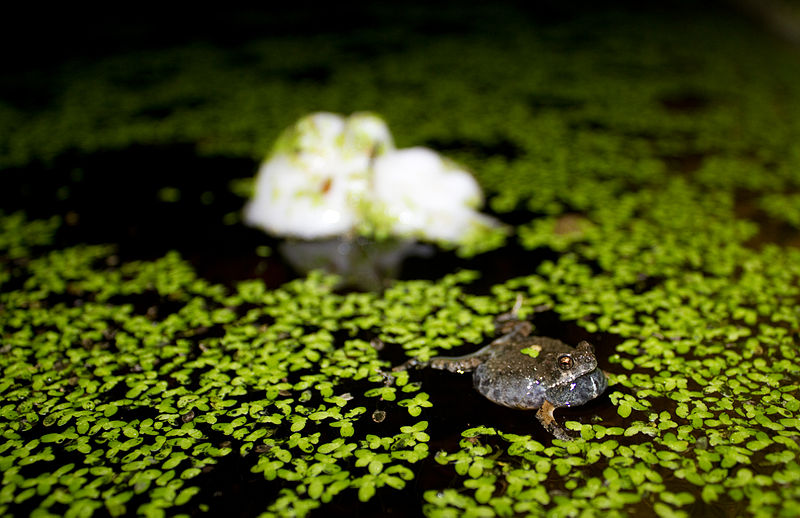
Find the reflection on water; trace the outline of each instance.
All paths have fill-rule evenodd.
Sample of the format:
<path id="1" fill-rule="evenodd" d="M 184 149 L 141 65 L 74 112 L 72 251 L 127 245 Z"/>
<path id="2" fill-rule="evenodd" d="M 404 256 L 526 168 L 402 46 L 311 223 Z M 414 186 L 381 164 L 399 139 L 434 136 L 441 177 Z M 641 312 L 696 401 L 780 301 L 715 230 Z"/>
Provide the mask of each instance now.
<path id="1" fill-rule="evenodd" d="M 368 291 L 380 291 L 387 287 L 392 280 L 398 277 L 404 260 L 411 257 L 431 258 L 435 251 L 432 245 L 418 243 L 411 239 L 382 241 L 378 242 L 364 238 L 335 237 L 330 239 L 309 241 L 295 240 L 286 241 L 279 246 L 279 250 L 284 259 L 301 275 L 314 270 L 320 270 L 340 276 L 339 288 L 350 288 Z"/>

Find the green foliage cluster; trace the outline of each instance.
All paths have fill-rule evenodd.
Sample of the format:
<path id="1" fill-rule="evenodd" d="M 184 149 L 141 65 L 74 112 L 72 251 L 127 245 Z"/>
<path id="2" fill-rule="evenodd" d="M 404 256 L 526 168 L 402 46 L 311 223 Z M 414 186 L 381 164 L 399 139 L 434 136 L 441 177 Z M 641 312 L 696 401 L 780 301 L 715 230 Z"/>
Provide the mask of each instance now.
<path id="1" fill-rule="evenodd" d="M 0 218 L 0 252 L 4 256 L 3 266 L 7 267 L 8 261 L 22 258 L 28 256 L 33 248 L 49 244 L 52 240 L 54 233 L 60 224 L 60 219 L 57 215 L 47 220 L 27 221 L 22 211 Z"/>
<path id="2" fill-rule="evenodd" d="M 453 500 L 446 494 L 426 493 L 430 515 L 510 516 L 514 512 L 541 514 L 551 510 L 567 514 L 597 511 L 622 516 L 629 513 L 631 506 L 646 504 L 659 516 L 685 516 L 713 506 L 730 507 L 755 516 L 793 515 L 800 510 L 798 450 L 800 395 L 797 331 L 800 326 L 800 250 L 766 246 L 757 252 L 732 239 L 725 255 L 698 254 L 692 264 L 692 247 L 660 252 L 652 250 L 652 241 L 625 241 L 632 249 L 618 248 L 607 264 L 598 259 L 591 269 L 583 249 L 601 251 L 604 246 L 587 243 L 597 237 L 587 234 L 587 242 L 573 244 L 557 261 L 542 264 L 536 275 L 515 279 L 494 290 L 499 294 L 518 289 L 534 304 L 548 307 L 592 332 L 610 333 L 622 339 L 612 357 L 610 399 L 623 419 L 618 426 L 572 422 L 566 424 L 582 438 L 573 444 L 557 444 L 572 453 L 560 457 L 534 440 L 546 456 L 525 456 L 537 474 L 555 458 L 572 462 L 569 468 L 556 469 L 557 477 L 547 468 L 541 479 L 531 483 L 536 492 L 547 486 L 572 495 L 561 503 L 547 498 L 535 513 L 521 502 L 483 497 L 489 490 Z M 474 456 L 474 447 L 462 443 L 463 449 L 437 458 L 452 460 L 458 473 L 459 455 Z M 669 275 L 657 276 L 655 265 L 669 266 L 669 256 L 682 260 Z M 628 275 L 627 267 L 643 275 L 641 281 Z M 511 484 L 510 474 L 504 474 L 506 484 Z M 664 238 L 671 237 L 661 225 Z"/>
<path id="3" fill-rule="evenodd" d="M 579 17 L 537 26 L 518 10 L 460 6 L 474 15 L 461 27 L 409 43 L 404 32 L 364 28 L 345 37 L 265 36 L 234 48 L 194 44 L 73 63 L 52 71 L 52 95 L 35 108 L 0 99 L 0 167 L 22 166 L 76 149 L 86 153 L 136 144 L 194 142 L 200 152 L 262 158 L 281 129 L 312 110 L 373 110 L 385 117 L 402 147 L 427 143 L 473 168 L 500 218 L 524 215 L 506 239 L 555 259 L 532 264 L 528 272 L 492 285 L 487 295 L 471 294 L 469 285 L 488 272 L 458 271 L 433 281 L 398 281 L 382 293 L 336 292 L 336 279 L 316 273 L 275 288 L 253 279 L 228 288 L 205 281 L 174 251 L 156 260 L 120 262 L 114 245 L 53 247 L 61 217 L 31 220 L 21 213 L 0 214 L 0 515 L 188 515 L 214 507 L 213 475 L 233 458 L 263 495 L 265 515 L 301 516 L 340 497 L 368 502 L 386 492 L 423 490 L 423 511 L 430 516 L 750 515 L 791 517 L 800 513 L 800 250 L 769 239 L 780 232 L 800 233 L 800 69 L 796 57 L 764 39 L 736 17 L 682 5 L 684 16 L 650 16 L 605 12 L 600 20 Z M 468 415 L 455 438 L 434 435 L 437 398 L 412 371 L 390 376 L 380 349 L 423 360 L 473 349 L 493 337 L 495 317 L 511 308 L 521 294 L 523 319 L 545 311 L 600 338 L 612 386 L 596 405 L 598 415 L 566 421 L 576 441 L 548 440 L 530 415 L 531 434 L 514 434 L 482 415 Z M 162 202 L 180 204 L 180 185 L 158 190 Z M 418 471 L 435 470 L 444 475 L 431 482 Z M 236 181 L 230 189 L 246 193 L 250 182 Z M 376 49 L 369 59 L 361 59 L 358 49 Z"/>
<path id="4" fill-rule="evenodd" d="M 686 506 L 732 500 L 753 514 L 797 511 L 800 469 L 795 456 L 800 432 L 797 347 L 800 251 L 770 246 L 755 251 L 731 240 L 733 272 L 711 254 L 695 265 L 677 263 L 675 272 L 643 291 L 623 268 L 588 267 L 585 250 L 603 250 L 580 240 L 568 246 L 557 261 L 540 264 L 537 273 L 496 285 L 489 296 L 470 295 L 462 289 L 479 275 L 465 270 L 437 281 L 400 281 L 383 293 L 333 293 L 335 279 L 315 274 L 269 291 L 260 280 L 240 283 L 235 293 L 203 280 L 174 252 L 156 261 L 138 261 L 110 267 L 113 246 L 83 246 L 43 253 L 15 266 L 11 280 L 23 288 L 3 292 L 2 421 L 3 504 L 6 512 L 34 501 L 36 514 L 88 513 L 102 506 L 114 516 L 130 511 L 156 516 L 172 508 L 190 505 L 201 487 L 191 483 L 226 455 L 241 455 L 268 482 L 280 481 L 280 492 L 269 509 L 278 514 L 303 514 L 352 487 L 365 502 L 381 487 L 400 489 L 415 476 L 411 466 L 428 455 L 425 420 L 377 435 L 364 432 L 371 413 L 391 412 L 418 416 L 435 402 L 404 372 L 387 384 L 386 365 L 363 333 L 374 332 L 378 341 L 398 345 L 421 360 L 467 343 L 481 343 L 492 333 L 494 317 L 524 295 L 523 316 L 547 308 L 593 332 L 613 333 L 623 339 L 612 358 L 610 401 L 624 420 L 617 426 L 568 422 L 581 439 L 548 447 L 536 440 L 484 427 L 465 431 L 461 449 L 436 454 L 437 462 L 452 466 L 464 489 L 425 492 L 429 515 L 539 513 L 551 509 L 569 513 L 598 508 L 623 515 L 629 506 L 646 504 L 662 516 L 679 515 Z M 634 253 L 641 265 L 617 251 L 616 264 L 626 260 L 636 272 L 670 264 L 669 256 Z M 355 392 L 382 408 L 351 405 Z M 679 492 L 663 481 L 672 476 L 686 482 Z M 5 216 L 4 228 L 17 229 L 19 216 Z M 566 490 L 571 498 L 551 497 Z"/>
<path id="5" fill-rule="evenodd" d="M 400 283 L 381 296 L 369 293 L 335 294 L 335 279 L 316 275 L 268 291 L 261 281 L 242 282 L 233 294 L 196 276 L 190 266 L 173 252 L 156 261 L 135 261 L 111 267 L 112 246 L 82 246 L 47 252 L 18 266 L 10 277 L 23 287 L 0 294 L 3 380 L 0 384 L 0 432 L 5 440 L 0 452 L 4 483 L 0 501 L 4 514 L 29 504 L 37 516 L 89 514 L 101 507 L 114 516 L 132 512 L 154 516 L 184 508 L 201 489 L 195 480 L 227 455 L 241 455 L 267 481 L 281 481 L 280 492 L 269 509 L 278 514 L 304 514 L 349 488 L 358 488 L 358 498 L 367 502 L 380 487 L 402 488 L 413 476 L 412 465 L 428 456 L 426 421 L 382 429 L 383 435 L 364 433 L 365 423 L 379 412 L 416 417 L 433 404 L 417 383 L 410 383 L 407 374 L 389 378 L 373 344 L 358 337 L 370 330 L 422 357 L 469 341 L 480 342 L 498 308 L 488 299 L 463 294 L 459 286 L 476 275 L 468 271 L 440 281 Z M 21 223 L 17 215 L 3 217 L 3 227 L 14 233 Z M 353 405 L 355 391 L 370 407 Z M 486 314 L 474 315 L 476 305 Z"/>
<path id="6" fill-rule="evenodd" d="M 647 189 L 623 195 L 612 205 L 588 206 L 568 233 L 558 233 L 559 217 L 537 219 L 519 228 L 520 241 L 530 248 L 547 247 L 561 252 L 559 259 L 542 263 L 534 274 L 493 287 L 496 298 L 509 300 L 511 291 L 523 293 L 528 310 L 549 308 L 593 333 L 606 333 L 621 338 L 611 361 L 610 400 L 623 420 L 619 426 L 570 422 L 566 426 L 581 435 L 578 442 L 546 448 L 535 440 L 526 447 L 542 454 L 526 454 L 523 461 L 496 461 L 491 452 L 506 447 L 494 439 L 482 450 L 471 440 L 461 441 L 462 450 L 437 455 L 438 461 L 451 463 L 464 484 L 462 489 L 425 493 L 430 516 L 510 516 L 515 513 L 568 515 L 597 512 L 621 517 L 643 504 L 660 516 L 684 516 L 717 506 L 756 516 L 792 515 L 800 511 L 800 465 L 797 461 L 800 401 L 798 333 L 800 322 L 800 250 L 767 244 L 756 249 L 746 245 L 757 229 L 755 222 L 736 219 L 731 191 L 706 192 L 680 178 L 668 179 L 659 191 Z M 533 479 L 522 498 L 515 488 L 516 478 L 509 470 L 521 466 Z M 488 460 L 496 479 L 483 477 L 483 465 L 468 473 L 479 455 Z M 476 435 L 509 438 L 501 431 L 487 429 Z M 550 498 L 547 491 L 570 497 Z M 517 448 L 509 446 L 506 453 L 513 456 Z"/>

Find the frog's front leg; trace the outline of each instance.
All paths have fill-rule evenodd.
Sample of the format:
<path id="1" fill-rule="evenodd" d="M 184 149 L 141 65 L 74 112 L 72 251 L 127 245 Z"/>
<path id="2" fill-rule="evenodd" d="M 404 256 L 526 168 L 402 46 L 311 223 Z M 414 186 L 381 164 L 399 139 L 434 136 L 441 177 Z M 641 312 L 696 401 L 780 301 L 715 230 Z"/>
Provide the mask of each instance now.
<path id="1" fill-rule="evenodd" d="M 536 416 L 544 428 L 556 438 L 558 439 L 570 441 L 573 439 L 556 421 L 553 413 L 556 407 L 546 400 L 545 400 L 537 412 Z"/>

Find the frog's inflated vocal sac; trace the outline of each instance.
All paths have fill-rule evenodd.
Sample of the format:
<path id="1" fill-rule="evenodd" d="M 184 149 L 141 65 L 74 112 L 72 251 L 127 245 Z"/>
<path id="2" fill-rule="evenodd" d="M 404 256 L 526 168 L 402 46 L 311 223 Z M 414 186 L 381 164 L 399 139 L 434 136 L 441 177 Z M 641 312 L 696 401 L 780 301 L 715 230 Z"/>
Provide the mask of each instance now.
<path id="1" fill-rule="evenodd" d="M 490 400 L 504 406 L 521 409 L 539 409 L 536 415 L 546 430 L 557 438 L 568 440 L 572 439 L 554 419 L 553 412 L 556 408 L 581 405 L 599 396 L 607 387 L 607 380 L 602 370 L 598 368 L 592 345 L 583 340 L 575 348 L 553 338 L 529 336 L 531 325 L 526 322 L 515 322 L 510 332 L 474 353 L 459 357 L 436 357 L 424 363 L 412 359 L 394 370 L 403 370 L 413 367 L 428 367 L 460 373 L 473 372 L 473 382 L 477 391 Z"/>

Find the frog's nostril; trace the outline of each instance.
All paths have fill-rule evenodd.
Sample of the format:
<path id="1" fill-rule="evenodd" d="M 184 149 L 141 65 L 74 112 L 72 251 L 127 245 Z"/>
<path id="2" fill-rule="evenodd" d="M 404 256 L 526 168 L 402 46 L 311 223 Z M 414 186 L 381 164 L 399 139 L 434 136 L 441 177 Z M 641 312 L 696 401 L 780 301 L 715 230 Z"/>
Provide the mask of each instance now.
<path id="1" fill-rule="evenodd" d="M 567 370 L 571 369 L 573 365 L 573 361 L 570 355 L 563 355 L 558 358 L 558 363 L 559 367 L 563 370 Z"/>

